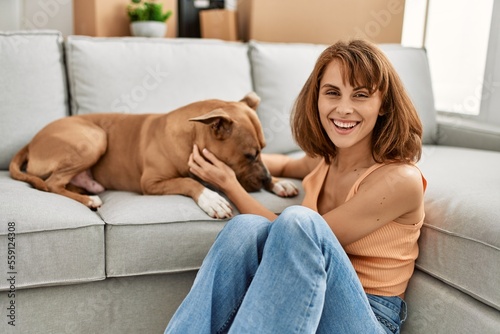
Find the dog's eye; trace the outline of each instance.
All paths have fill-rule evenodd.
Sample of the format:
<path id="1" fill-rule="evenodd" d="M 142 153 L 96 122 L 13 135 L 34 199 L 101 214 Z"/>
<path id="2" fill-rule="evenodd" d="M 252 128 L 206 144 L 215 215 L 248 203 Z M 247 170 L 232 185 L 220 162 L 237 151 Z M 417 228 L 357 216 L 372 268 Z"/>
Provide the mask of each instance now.
<path id="1" fill-rule="evenodd" d="M 257 160 L 258 156 L 259 156 L 259 152 L 255 153 L 257 154 L 252 154 L 248 153 L 244 155 L 247 160 L 252 162 L 256 160 Z"/>
<path id="2" fill-rule="evenodd" d="M 245 158 L 250 161 L 254 161 L 256 158 L 256 156 L 251 154 L 245 154 Z"/>

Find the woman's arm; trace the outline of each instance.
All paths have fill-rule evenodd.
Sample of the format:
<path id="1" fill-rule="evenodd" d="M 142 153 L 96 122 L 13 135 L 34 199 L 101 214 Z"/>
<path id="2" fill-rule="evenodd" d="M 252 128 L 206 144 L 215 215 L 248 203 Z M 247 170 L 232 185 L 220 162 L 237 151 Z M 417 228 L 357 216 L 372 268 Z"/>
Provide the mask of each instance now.
<path id="1" fill-rule="evenodd" d="M 189 159 L 188 164 L 190 168 L 190 172 L 224 192 L 229 199 L 238 209 L 242 213 L 248 213 L 260 215 L 265 217 L 272 221 L 276 218 L 276 215 L 265 207 L 251 196 L 247 192 L 238 181 L 233 170 L 224 163 L 216 158 L 213 154 L 206 149 L 202 151 L 203 157 L 200 153 L 196 144 Z"/>
<path id="2" fill-rule="evenodd" d="M 346 246 L 364 237 L 392 221 L 402 224 L 410 225 L 418 223 L 422 219 L 424 214 L 423 199 L 425 182 L 419 170 L 414 166 L 403 164 L 389 164 L 378 169 L 368 176 L 361 184 L 355 196 L 336 208 L 322 215 L 325 219 L 342 245 Z"/>
<path id="3" fill-rule="evenodd" d="M 362 238 L 388 223 L 392 221 L 403 224 L 415 224 L 423 218 L 423 201 L 424 187 L 421 173 L 416 167 L 404 164 L 390 164 L 375 171 L 363 181 L 354 197 L 331 211 L 323 213 L 323 217 L 332 229 L 340 242 L 344 247 Z M 189 160 L 190 171 L 194 174 L 223 191 L 238 209 L 242 213 L 250 213 L 260 215 L 273 221 L 277 215 L 269 210 L 247 193 L 238 181 L 233 170 L 215 157 L 212 153 L 204 148 L 202 157 L 196 145 Z"/>
<path id="4" fill-rule="evenodd" d="M 262 154 L 262 159 L 264 163 L 272 175 L 276 177 L 287 177 L 291 178 L 302 179 L 312 171 L 317 165 L 321 160 L 321 158 L 313 158 L 309 156 L 305 155 L 302 157 L 297 159 L 281 154 Z"/>

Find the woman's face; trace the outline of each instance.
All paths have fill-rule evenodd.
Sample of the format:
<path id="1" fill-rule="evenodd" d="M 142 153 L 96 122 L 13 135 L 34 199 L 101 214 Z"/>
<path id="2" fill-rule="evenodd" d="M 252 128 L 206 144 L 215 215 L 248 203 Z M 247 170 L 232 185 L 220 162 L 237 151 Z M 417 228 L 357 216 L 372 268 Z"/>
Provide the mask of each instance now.
<path id="1" fill-rule="evenodd" d="M 354 87 L 350 86 L 349 82 L 343 82 L 343 78 L 339 61 L 335 60 L 328 64 L 319 85 L 318 107 L 321 123 L 330 139 L 337 148 L 341 149 L 360 146 L 371 148 L 371 136 L 376 122 L 379 115 L 382 101 L 381 94 L 379 90 L 370 95 L 368 87 Z"/>

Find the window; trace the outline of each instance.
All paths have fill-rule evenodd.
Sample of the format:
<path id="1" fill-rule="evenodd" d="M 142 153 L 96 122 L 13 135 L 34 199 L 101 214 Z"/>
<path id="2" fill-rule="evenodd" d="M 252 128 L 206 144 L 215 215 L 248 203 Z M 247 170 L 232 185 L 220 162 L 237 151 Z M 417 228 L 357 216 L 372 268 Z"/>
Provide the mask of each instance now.
<path id="1" fill-rule="evenodd" d="M 479 115 L 482 99 L 491 94 L 490 90 L 494 84 L 492 75 L 485 74 L 494 0 L 484 0 L 473 2 L 466 0 L 428 0 L 426 9 L 426 2 L 419 0 L 406 0 L 405 19 L 403 31 L 403 44 L 417 47 L 424 45 L 427 50 L 435 98 L 435 106 L 438 111 L 450 112 L 471 115 Z"/>

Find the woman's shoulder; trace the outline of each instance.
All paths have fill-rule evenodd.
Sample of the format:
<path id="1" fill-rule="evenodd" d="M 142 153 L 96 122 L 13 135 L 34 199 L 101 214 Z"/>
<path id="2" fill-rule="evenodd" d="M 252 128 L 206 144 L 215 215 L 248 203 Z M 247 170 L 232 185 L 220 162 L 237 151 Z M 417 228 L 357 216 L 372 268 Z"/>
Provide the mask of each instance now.
<path id="1" fill-rule="evenodd" d="M 379 191 L 387 191 L 399 193 L 404 197 L 408 196 L 412 196 L 412 198 L 423 196 L 427 183 L 422 173 L 417 166 L 413 164 L 394 162 L 381 164 L 368 175 L 365 178 L 360 184 L 360 188 L 367 188 L 376 189 Z"/>

